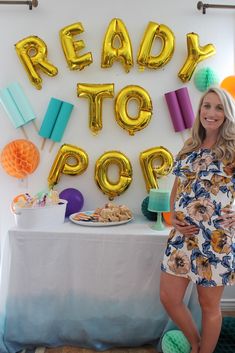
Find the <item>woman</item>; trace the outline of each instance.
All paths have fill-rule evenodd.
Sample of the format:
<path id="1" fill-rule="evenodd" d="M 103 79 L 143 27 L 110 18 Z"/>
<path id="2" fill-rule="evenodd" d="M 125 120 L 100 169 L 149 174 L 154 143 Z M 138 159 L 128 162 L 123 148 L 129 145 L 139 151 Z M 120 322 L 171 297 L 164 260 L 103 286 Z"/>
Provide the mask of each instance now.
<path id="1" fill-rule="evenodd" d="M 235 103 L 230 95 L 225 91 L 219 88 L 210 88 L 203 96 L 200 101 L 199 108 L 192 131 L 192 137 L 187 141 L 177 156 L 173 172 L 176 176 L 171 195 L 171 207 L 173 228 L 169 236 L 162 266 L 160 290 L 161 300 L 170 317 L 183 332 L 191 344 L 191 353 L 213 353 L 220 333 L 222 319 L 220 307 L 220 302 L 224 286 L 235 284 L 235 219 L 235 212 L 231 209 L 235 196 Z M 196 284 L 202 313 L 202 330 L 200 335 L 189 311 L 182 301 L 187 287 L 191 280 Z"/>

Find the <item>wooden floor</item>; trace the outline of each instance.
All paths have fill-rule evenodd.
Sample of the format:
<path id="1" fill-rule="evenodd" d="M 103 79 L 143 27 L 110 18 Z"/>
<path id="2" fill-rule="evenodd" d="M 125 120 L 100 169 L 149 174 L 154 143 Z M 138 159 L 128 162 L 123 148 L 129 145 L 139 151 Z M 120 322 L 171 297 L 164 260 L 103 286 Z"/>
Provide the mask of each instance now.
<path id="1" fill-rule="evenodd" d="M 151 346 L 142 346 L 144 347 L 124 348 L 116 348 L 110 349 L 105 351 L 105 353 L 159 353 L 156 349 Z M 47 348 L 44 353 L 95 353 L 96 351 L 94 350 L 76 347 L 67 346 L 56 348 Z M 235 317 L 235 312 L 233 311 L 223 311 L 223 316 L 230 316 Z"/>

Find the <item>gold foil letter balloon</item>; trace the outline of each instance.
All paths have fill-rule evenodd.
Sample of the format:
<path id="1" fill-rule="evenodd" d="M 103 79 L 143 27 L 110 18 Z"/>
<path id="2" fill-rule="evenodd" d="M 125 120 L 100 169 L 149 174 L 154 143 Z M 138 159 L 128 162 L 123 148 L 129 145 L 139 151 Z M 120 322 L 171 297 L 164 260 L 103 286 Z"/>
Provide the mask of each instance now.
<path id="1" fill-rule="evenodd" d="M 139 156 L 141 168 L 143 173 L 146 185 L 147 192 L 149 192 L 151 188 L 158 188 L 157 178 L 168 175 L 171 171 L 173 166 L 173 156 L 170 151 L 162 146 L 157 146 L 159 147 L 154 147 L 144 151 L 140 153 L 140 156 Z"/>
<path id="2" fill-rule="evenodd" d="M 195 69 L 198 63 L 202 61 L 215 54 L 216 50 L 213 44 L 208 44 L 202 47 L 199 44 L 199 38 L 198 34 L 194 33 L 188 33 L 187 36 L 187 45 L 188 55 L 186 60 L 183 66 L 180 70 L 178 74 L 178 76 L 181 80 L 183 82 L 191 81 L 190 80 Z"/>
<path id="3" fill-rule="evenodd" d="M 75 41 L 73 37 L 83 32 L 84 32 L 83 25 L 79 22 L 78 22 L 65 27 L 64 28 L 60 30 L 60 37 L 61 43 L 66 60 L 70 69 L 73 70 L 77 70 L 77 69 L 81 70 L 85 67 L 89 65 L 93 62 L 92 55 L 89 51 L 88 53 L 78 56 L 79 51 L 83 49 L 85 46 L 84 41 L 82 40 Z"/>
<path id="4" fill-rule="evenodd" d="M 48 178 L 48 182 L 49 188 L 53 188 L 53 186 L 57 184 L 60 178 L 61 174 L 74 175 L 82 174 L 86 170 L 88 166 L 88 156 L 86 152 L 80 148 L 69 144 L 63 144 L 60 148 L 57 154 L 50 171 Z"/>
<path id="5" fill-rule="evenodd" d="M 78 97 L 84 97 L 89 99 L 89 127 L 93 134 L 97 134 L 102 128 L 102 102 L 104 98 L 112 98 L 114 95 L 114 84 L 87 84 L 81 83 L 77 85 L 77 93 Z"/>
<path id="6" fill-rule="evenodd" d="M 172 31 L 166 26 L 162 24 L 160 25 L 153 22 L 149 22 L 148 26 L 145 32 L 140 46 L 138 55 L 137 59 L 137 63 L 140 65 L 140 69 L 144 71 L 144 67 L 147 67 L 151 69 L 158 69 L 162 67 L 168 63 L 172 57 L 174 52 L 175 44 L 175 37 Z M 155 56 L 151 55 L 152 46 L 155 39 L 160 39 L 162 44 L 162 48 L 159 54 Z"/>
<path id="7" fill-rule="evenodd" d="M 103 47 L 101 61 L 101 68 L 108 68 L 112 66 L 114 61 L 116 60 L 121 61 L 127 73 L 133 65 L 133 57 L 131 41 L 127 30 L 124 24 L 121 19 L 114 18 L 110 23 L 107 29 L 104 39 L 103 43 Z"/>
<path id="8" fill-rule="evenodd" d="M 152 102 L 150 97 L 147 91 L 143 88 L 139 86 L 130 85 L 123 88 L 119 93 L 116 98 L 115 103 L 115 117 L 118 124 L 131 135 L 134 135 L 134 133 L 143 129 L 148 125 L 151 119 L 152 115 Z M 128 104 L 130 100 L 136 100 L 139 106 L 139 112 L 137 117 L 131 117 L 128 113 Z"/>
<path id="9" fill-rule="evenodd" d="M 128 158 L 122 153 L 118 151 L 110 151 L 104 153 L 97 161 L 95 167 L 95 180 L 98 186 L 104 194 L 106 194 L 111 201 L 115 197 L 123 193 L 129 186 L 132 180 L 132 167 L 130 162 Z M 113 164 L 119 167 L 119 177 L 117 181 L 111 181 L 108 176 L 108 168 Z"/>
<path id="10" fill-rule="evenodd" d="M 58 69 L 47 60 L 47 46 L 43 40 L 36 36 L 30 36 L 21 40 L 15 44 L 15 48 L 19 58 L 22 63 L 31 82 L 37 89 L 42 89 L 42 80 L 38 73 L 37 74 L 37 69 L 40 69 L 49 76 L 54 76 L 58 74 Z"/>

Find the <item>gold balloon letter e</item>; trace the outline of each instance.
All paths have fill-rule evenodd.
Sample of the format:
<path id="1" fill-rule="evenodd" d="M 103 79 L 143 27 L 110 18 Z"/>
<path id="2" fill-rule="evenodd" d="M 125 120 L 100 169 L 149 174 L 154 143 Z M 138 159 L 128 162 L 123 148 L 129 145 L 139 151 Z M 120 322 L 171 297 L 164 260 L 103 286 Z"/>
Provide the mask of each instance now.
<path id="1" fill-rule="evenodd" d="M 81 23 L 75 23 L 68 26 L 67 26 L 60 30 L 60 35 L 61 43 L 66 60 L 70 69 L 73 70 L 77 70 L 77 69 L 81 70 L 85 67 L 89 65 L 93 62 L 92 55 L 90 52 L 80 56 L 77 55 L 79 51 L 83 49 L 85 45 L 83 40 L 74 41 L 74 36 L 84 32 L 84 31 L 83 27 Z"/>

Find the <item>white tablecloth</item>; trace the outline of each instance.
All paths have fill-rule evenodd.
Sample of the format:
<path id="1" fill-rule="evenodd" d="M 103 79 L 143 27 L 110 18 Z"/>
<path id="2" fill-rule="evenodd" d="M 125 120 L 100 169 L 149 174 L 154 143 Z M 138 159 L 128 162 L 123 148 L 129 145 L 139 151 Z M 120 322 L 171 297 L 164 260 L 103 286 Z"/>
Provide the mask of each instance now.
<path id="1" fill-rule="evenodd" d="M 102 350 L 119 346 L 138 346 L 147 343 L 157 344 L 163 332 L 172 326 L 159 300 L 159 284 L 160 264 L 166 242 L 168 231 L 156 232 L 150 228 L 150 223 L 139 217 L 128 224 L 110 227 L 85 227 L 70 223 L 66 223 L 56 229 L 38 229 L 30 230 L 10 229 L 1 260 L 0 277 L 0 353 L 14 353 L 24 348 L 39 346 L 49 346 L 72 345 Z M 185 300 L 198 314 L 195 292 L 189 289 Z"/>

